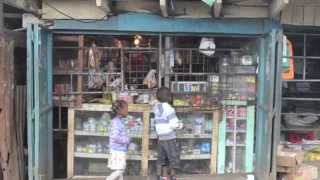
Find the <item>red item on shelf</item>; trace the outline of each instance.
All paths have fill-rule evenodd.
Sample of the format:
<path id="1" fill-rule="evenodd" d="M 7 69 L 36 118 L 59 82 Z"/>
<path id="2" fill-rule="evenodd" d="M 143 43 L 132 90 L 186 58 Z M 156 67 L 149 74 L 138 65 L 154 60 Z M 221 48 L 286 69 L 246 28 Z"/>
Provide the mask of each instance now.
<path id="1" fill-rule="evenodd" d="M 310 140 L 315 140 L 316 138 L 316 136 L 314 132 L 309 132 L 311 133 L 306 133 L 303 135 L 303 139 Z"/>
<path id="2" fill-rule="evenodd" d="M 302 139 L 301 134 L 293 133 L 288 133 L 287 138 L 288 136 L 288 141 L 291 143 L 298 144 L 302 142 Z"/>

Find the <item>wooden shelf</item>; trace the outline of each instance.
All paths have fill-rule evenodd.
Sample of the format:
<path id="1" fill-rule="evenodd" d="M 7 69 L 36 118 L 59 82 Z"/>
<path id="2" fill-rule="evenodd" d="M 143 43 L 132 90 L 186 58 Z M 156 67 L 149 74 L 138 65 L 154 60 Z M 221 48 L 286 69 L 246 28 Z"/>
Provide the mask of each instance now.
<path id="1" fill-rule="evenodd" d="M 96 132 L 98 133 L 84 131 L 78 130 L 77 130 L 73 133 L 77 136 L 86 136 L 101 137 L 107 137 L 109 136 L 108 133 L 102 133 Z M 142 138 L 142 135 L 134 135 L 130 134 L 128 135 L 132 138 Z"/>
<path id="2" fill-rule="evenodd" d="M 63 70 L 55 70 L 53 73 L 53 75 L 68 75 L 75 74 L 76 77 L 76 73 L 79 73 L 77 71 L 73 71 Z"/>
<path id="3" fill-rule="evenodd" d="M 73 133 L 77 136 L 89 136 L 104 137 L 108 137 L 108 133 L 98 133 L 98 132 L 96 133 L 84 131 L 78 130 L 77 130 Z"/>
<path id="4" fill-rule="evenodd" d="M 74 155 L 74 157 L 80 158 L 84 158 L 99 159 L 109 159 L 110 157 L 110 155 L 109 154 L 99 153 L 83 153 L 75 152 Z M 127 155 L 127 159 L 130 160 L 141 160 L 142 158 L 142 156 L 140 155 Z"/>
<path id="5" fill-rule="evenodd" d="M 235 146 L 238 147 L 245 147 L 247 145 L 243 144 L 236 144 Z M 226 144 L 226 147 L 234 147 L 234 145 L 235 144 Z"/>
<path id="6" fill-rule="evenodd" d="M 247 117 L 237 117 L 227 116 L 227 119 L 231 119 L 240 120 L 247 120 Z"/>
<path id="7" fill-rule="evenodd" d="M 201 135 L 195 134 L 178 134 L 177 137 L 177 139 L 211 139 L 212 137 L 212 135 L 210 134 L 199 134 Z M 152 134 L 148 137 L 151 139 L 157 139 L 157 135 L 153 134 Z"/>
<path id="8" fill-rule="evenodd" d="M 281 128 L 281 131 L 288 131 L 286 132 L 291 131 L 296 131 L 303 132 L 301 131 L 312 132 L 318 132 L 320 131 L 320 127 L 302 127 L 300 128 Z"/>
<path id="9" fill-rule="evenodd" d="M 209 154 L 194 154 L 190 155 L 182 155 L 180 156 L 180 160 L 209 160 L 211 159 L 211 155 Z M 156 158 L 152 157 L 154 158 L 149 158 L 149 160 L 154 161 L 158 159 Z"/>
<path id="10" fill-rule="evenodd" d="M 94 133 L 88 132 L 81 130 L 75 130 L 75 123 L 77 111 L 86 112 L 107 112 L 111 110 L 111 105 L 95 104 L 82 104 L 82 107 L 68 108 L 68 178 L 74 177 L 74 158 L 104 159 L 108 159 L 110 157 L 106 154 L 92 153 L 81 153 L 75 152 L 75 141 L 80 137 L 108 137 L 108 133 L 105 132 L 101 133 Z M 212 114 L 212 132 L 209 134 L 178 134 L 178 139 L 188 140 L 189 139 L 203 139 L 207 141 L 210 141 L 212 149 L 211 153 L 205 154 L 200 154 L 182 155 L 181 158 L 183 160 L 206 160 L 210 161 L 210 174 L 212 175 L 216 173 L 217 165 L 218 135 L 219 119 L 221 115 L 220 109 L 216 106 L 204 107 L 177 108 L 177 112 L 192 112 L 205 113 Z M 150 115 L 152 112 L 152 106 L 147 104 L 139 105 L 133 104 L 135 105 L 129 104 L 129 112 L 134 112 L 143 114 L 143 135 L 139 136 L 135 135 L 129 135 L 132 137 L 141 139 L 141 155 L 128 155 L 128 160 L 132 160 L 141 162 L 140 166 L 141 170 L 139 174 L 143 176 L 147 176 L 149 171 L 150 161 L 148 160 L 155 160 L 158 158 L 151 158 L 149 151 L 150 151 L 149 147 L 151 139 L 155 139 L 156 138 L 155 134 L 150 134 Z"/>
<path id="11" fill-rule="evenodd" d="M 229 133 L 235 133 L 233 132 L 240 133 L 246 133 L 246 129 L 237 130 L 239 129 L 235 130 L 227 129 L 226 132 Z"/>
<path id="12" fill-rule="evenodd" d="M 175 106 L 176 111 L 177 113 L 186 112 L 195 112 L 193 111 L 201 112 L 212 113 L 214 111 L 219 110 L 222 108 L 215 105 L 212 106 L 197 106 L 191 107 L 179 106 Z"/>

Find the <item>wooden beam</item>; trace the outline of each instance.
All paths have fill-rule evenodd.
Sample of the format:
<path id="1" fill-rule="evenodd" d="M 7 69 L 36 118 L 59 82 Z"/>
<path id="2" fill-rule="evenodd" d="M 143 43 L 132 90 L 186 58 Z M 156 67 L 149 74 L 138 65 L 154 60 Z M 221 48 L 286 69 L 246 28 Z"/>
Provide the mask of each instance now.
<path id="1" fill-rule="evenodd" d="M 36 0 L 3 0 L 4 5 L 5 4 L 13 7 L 24 11 L 24 12 L 31 13 L 37 15 L 39 15 L 39 6 L 38 8 Z"/>
<path id="2" fill-rule="evenodd" d="M 216 18 L 220 17 L 221 13 L 222 5 L 222 0 L 217 0 L 214 5 L 213 7 L 214 9 L 214 17 Z"/>
<path id="3" fill-rule="evenodd" d="M 96 0 L 96 6 L 105 11 L 106 12 L 110 13 L 112 12 L 111 5 L 111 1 L 109 0 Z"/>
<path id="4" fill-rule="evenodd" d="M 271 2 L 270 9 L 270 15 L 271 17 L 275 17 L 279 15 L 282 10 L 289 4 L 290 0 L 274 0 Z"/>
<path id="5" fill-rule="evenodd" d="M 43 13 L 42 15 L 42 19 L 88 19 L 86 20 L 95 19 L 100 19 L 105 17 L 106 16 L 106 12 L 100 8 L 97 7 L 96 4 L 91 1 L 75 0 L 70 1 L 70 0 L 66 1 L 60 0 L 43 0 L 42 3 L 42 9 Z M 77 6 L 77 8 L 75 8 L 75 3 Z"/>
<path id="6" fill-rule="evenodd" d="M 22 14 L 16 13 L 4 13 L 4 18 L 15 19 L 21 19 L 22 18 Z"/>
<path id="7" fill-rule="evenodd" d="M 160 0 L 160 7 L 162 14 L 164 17 L 168 17 L 168 11 L 167 4 L 167 0 Z"/>

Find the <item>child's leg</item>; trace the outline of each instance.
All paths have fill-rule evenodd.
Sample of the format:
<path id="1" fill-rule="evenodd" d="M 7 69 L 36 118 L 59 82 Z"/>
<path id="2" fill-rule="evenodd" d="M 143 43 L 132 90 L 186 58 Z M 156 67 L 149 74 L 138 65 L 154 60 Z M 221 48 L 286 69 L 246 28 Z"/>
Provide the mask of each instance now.
<path id="1" fill-rule="evenodd" d="M 178 145 L 176 140 L 171 140 L 167 142 L 167 146 L 166 149 L 168 156 L 169 161 L 170 173 L 171 179 L 175 180 L 176 178 L 176 170 L 180 168 L 180 149 Z"/>
<path id="2" fill-rule="evenodd" d="M 177 142 L 176 140 L 171 140 L 167 142 L 169 143 L 168 144 L 166 148 L 168 156 L 169 161 L 169 165 L 171 169 L 179 169 L 180 167 L 180 154 Z"/>
<path id="3" fill-rule="evenodd" d="M 105 179 L 108 180 L 114 180 L 118 178 L 120 178 L 120 180 L 123 180 L 123 176 L 124 170 L 117 170 L 113 172 Z"/>
<path id="4" fill-rule="evenodd" d="M 165 148 L 165 142 L 163 142 L 159 141 L 158 146 L 158 154 L 157 169 L 157 176 L 163 176 L 163 165 L 164 167 L 167 163 L 167 154 Z"/>

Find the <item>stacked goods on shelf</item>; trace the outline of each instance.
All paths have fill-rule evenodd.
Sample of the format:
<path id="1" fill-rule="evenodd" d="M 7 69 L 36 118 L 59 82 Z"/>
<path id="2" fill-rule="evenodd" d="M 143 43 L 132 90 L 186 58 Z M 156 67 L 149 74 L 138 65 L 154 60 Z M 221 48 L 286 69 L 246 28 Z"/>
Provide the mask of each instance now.
<path id="1" fill-rule="evenodd" d="M 249 173 L 253 172 L 253 159 L 254 133 L 255 114 L 256 86 L 256 74 L 257 64 L 256 57 L 247 54 L 231 53 L 231 56 L 225 56 L 220 61 L 220 68 L 221 102 L 224 112 L 223 120 L 220 124 L 219 133 L 219 148 L 218 173 Z"/>
<path id="2" fill-rule="evenodd" d="M 243 172 L 249 173 L 253 171 L 253 153 L 254 131 L 254 119 L 255 113 L 254 106 L 247 106 L 246 104 L 240 105 L 228 105 L 227 103 L 224 113 L 224 117 L 220 125 L 219 134 L 219 151 L 218 172 L 221 173 L 245 173 Z"/>
<path id="3" fill-rule="evenodd" d="M 252 101 L 256 101 L 256 76 L 257 70 L 255 57 L 250 55 L 242 55 L 238 57 L 232 56 L 232 58 L 228 56 L 222 58 L 220 62 L 220 79 L 222 100 L 229 100 Z"/>
<path id="4" fill-rule="evenodd" d="M 69 152 L 75 160 L 68 162 L 71 167 L 75 167 L 74 171 L 75 175 L 105 175 L 109 172 L 105 169 L 104 171 L 99 171 L 100 168 L 96 169 L 91 169 L 99 164 L 103 167 L 106 167 L 107 163 L 106 159 L 108 159 L 110 154 L 108 135 L 109 137 L 109 127 L 112 120 L 109 110 L 110 106 L 94 110 L 87 110 L 83 109 L 71 110 L 74 124 L 68 128 L 74 127 L 74 129 L 70 129 L 70 133 L 73 132 L 74 144 L 69 144 L 69 148 L 73 147 L 74 152 Z M 141 112 L 129 112 L 129 115 L 124 120 L 125 125 L 128 130 L 128 133 L 131 138 L 131 142 L 128 148 L 128 161 L 137 161 L 134 163 L 128 163 L 128 170 L 127 174 L 134 175 L 140 175 L 140 166 L 137 165 L 141 159 L 142 152 L 142 146 L 141 141 L 143 130 L 143 120 Z M 100 161 L 104 159 L 104 162 Z M 73 176 L 70 173 L 69 176 Z"/>
<path id="5" fill-rule="evenodd" d="M 279 146 L 278 148 L 277 157 L 277 171 L 281 177 L 282 178 L 284 178 L 288 180 L 314 180 L 318 178 L 318 168 L 314 166 L 306 164 L 303 163 L 304 159 L 304 152 L 302 151 L 295 151 L 288 149 L 283 148 L 283 146 Z"/>
<path id="6" fill-rule="evenodd" d="M 181 167 L 182 171 L 177 172 L 179 173 L 186 174 L 211 174 L 215 172 L 216 162 L 212 160 L 216 158 L 216 154 L 215 154 L 217 147 L 213 142 L 217 142 L 217 138 L 213 134 L 217 129 L 218 120 L 216 116 L 217 114 L 214 115 L 214 111 L 205 111 L 205 112 L 194 110 L 179 112 L 180 108 L 177 108 L 177 114 L 178 118 L 182 121 L 184 125 L 183 129 L 177 131 L 177 143 L 180 153 Z M 152 117 L 150 120 L 150 127 L 149 160 L 156 160 L 158 157 L 157 148 L 157 141 L 153 140 L 156 139 L 154 123 L 154 119 Z M 151 162 L 150 169 L 150 173 L 154 174 L 155 168 L 153 168 L 156 162 Z"/>

